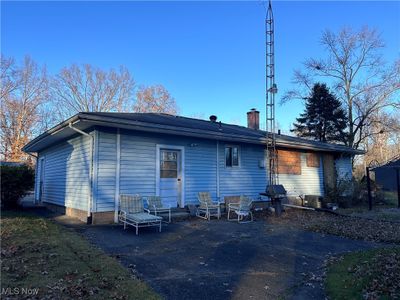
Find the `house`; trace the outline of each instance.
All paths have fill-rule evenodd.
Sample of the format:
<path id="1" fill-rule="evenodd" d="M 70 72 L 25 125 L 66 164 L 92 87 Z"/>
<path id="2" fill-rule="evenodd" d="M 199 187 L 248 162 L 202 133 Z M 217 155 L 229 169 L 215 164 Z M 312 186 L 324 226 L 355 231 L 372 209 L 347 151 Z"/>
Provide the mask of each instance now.
<path id="1" fill-rule="evenodd" d="M 373 169 L 375 176 L 375 180 L 378 185 L 384 190 L 389 191 L 396 191 L 400 185 L 400 179 L 398 175 L 400 168 L 400 155 L 392 158 L 387 163 L 377 167 Z"/>
<path id="2" fill-rule="evenodd" d="M 23 150 L 29 153 L 37 153 L 35 199 L 51 206 L 64 209 L 66 214 L 75 216 L 91 223 L 113 222 L 116 218 L 119 194 L 160 195 L 165 203 L 175 208 L 197 203 L 197 193 L 201 191 L 209 191 L 215 199 L 219 197 L 222 202 L 224 196 L 245 194 L 251 197 L 258 197 L 259 193 L 265 191 L 268 176 L 265 160 L 265 152 L 266 132 L 259 130 L 259 112 L 254 109 L 247 113 L 248 119 L 248 127 L 219 123 L 213 115 L 209 121 L 163 114 L 147 113 L 79 113 L 37 137 L 26 145 Z M 336 180 L 352 177 L 351 157 L 362 152 L 341 145 L 324 143 L 283 135 L 277 135 L 279 181 L 290 193 L 323 195 L 326 188 L 334 185 Z"/>

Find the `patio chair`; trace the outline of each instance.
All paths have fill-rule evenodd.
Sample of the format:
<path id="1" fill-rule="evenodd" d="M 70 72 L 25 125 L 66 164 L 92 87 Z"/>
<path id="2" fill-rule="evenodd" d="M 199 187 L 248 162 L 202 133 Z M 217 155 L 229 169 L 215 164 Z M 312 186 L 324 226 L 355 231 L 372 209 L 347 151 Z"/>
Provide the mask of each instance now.
<path id="1" fill-rule="evenodd" d="M 197 216 L 204 219 L 210 220 L 211 216 L 215 216 L 219 219 L 221 215 L 220 207 L 220 203 L 214 203 L 209 192 L 199 192 L 198 195 L 198 199 L 200 203 L 200 205 L 197 209 L 196 216 Z"/>
<path id="2" fill-rule="evenodd" d="M 130 225 L 136 227 L 136 235 L 138 235 L 138 231 L 139 227 L 159 226 L 159 232 L 161 232 L 161 227 L 162 217 L 150 214 L 149 210 L 145 209 L 143 205 L 143 198 L 138 195 L 120 195 L 120 202 L 119 221 L 124 224 L 124 229 L 126 229 L 126 225 Z"/>
<path id="3" fill-rule="evenodd" d="M 231 212 L 235 213 L 237 216 L 237 218 L 238 223 L 245 223 L 252 222 L 253 220 L 253 215 L 251 211 L 252 205 L 252 201 L 249 197 L 245 196 L 240 196 L 240 200 L 239 203 L 229 203 L 228 208 L 228 215 L 227 217 L 228 221 L 235 221 L 236 219 L 230 219 L 230 216 Z M 250 217 L 250 220 L 244 221 L 245 217 Z"/>
<path id="4" fill-rule="evenodd" d="M 171 207 L 164 207 L 162 203 L 161 198 L 160 196 L 150 196 L 146 198 L 147 205 L 150 212 L 157 216 L 158 214 L 166 212 L 168 213 L 168 223 L 172 222 L 171 221 Z"/>

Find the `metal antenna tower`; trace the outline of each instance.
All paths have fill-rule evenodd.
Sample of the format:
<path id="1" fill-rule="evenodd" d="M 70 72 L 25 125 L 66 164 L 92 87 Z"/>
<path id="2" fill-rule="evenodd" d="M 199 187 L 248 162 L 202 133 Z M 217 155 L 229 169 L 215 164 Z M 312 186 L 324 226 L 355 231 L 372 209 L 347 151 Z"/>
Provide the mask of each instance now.
<path id="1" fill-rule="evenodd" d="M 275 95 L 277 92 L 277 86 L 275 82 L 275 72 L 274 49 L 274 21 L 271 0 L 269 0 L 266 16 L 265 24 L 266 36 L 266 133 L 267 140 L 266 144 L 268 168 L 269 168 L 269 185 L 274 185 L 278 184 L 278 172 L 277 163 L 278 165 L 276 146 L 275 123 Z"/>

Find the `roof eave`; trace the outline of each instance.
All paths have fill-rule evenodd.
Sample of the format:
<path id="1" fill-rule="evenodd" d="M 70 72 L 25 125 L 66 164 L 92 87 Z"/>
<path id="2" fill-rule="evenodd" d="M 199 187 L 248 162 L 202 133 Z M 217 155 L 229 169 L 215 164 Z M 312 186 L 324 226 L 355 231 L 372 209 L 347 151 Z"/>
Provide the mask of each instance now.
<path id="1" fill-rule="evenodd" d="M 324 152 L 345 153 L 353 155 L 356 155 L 365 154 L 365 151 L 361 150 L 353 149 L 349 147 L 348 149 L 335 149 L 328 146 L 324 147 L 321 147 L 299 143 L 284 141 L 277 141 L 277 146 L 280 147 L 287 147 L 301 149 L 316 151 Z"/>
<path id="2" fill-rule="evenodd" d="M 27 153 L 36 152 L 31 150 L 35 145 L 48 136 L 53 135 L 60 131 L 71 123 L 81 122 L 89 122 L 94 125 L 109 127 L 123 128 L 133 130 L 148 132 L 171 134 L 183 136 L 189 136 L 201 138 L 205 138 L 215 140 L 241 142 L 262 145 L 266 143 L 266 138 L 263 136 L 256 136 L 250 137 L 247 135 L 228 134 L 223 132 L 217 133 L 219 132 L 181 127 L 167 125 L 163 125 L 110 117 L 92 115 L 87 113 L 79 113 L 62 122 L 34 139 L 21 149 Z M 276 146 L 327 152 L 346 153 L 351 155 L 364 154 L 364 151 L 349 148 L 347 149 L 334 149 L 333 146 L 328 144 L 324 147 L 320 147 L 313 145 L 296 142 L 286 141 L 279 141 L 279 138 Z"/>
<path id="3" fill-rule="evenodd" d="M 79 113 L 62 122 L 45 132 L 41 134 L 35 138 L 25 145 L 22 149 L 23 152 L 29 153 L 36 152 L 34 151 L 30 151 L 30 147 L 31 148 L 40 141 L 46 137 L 55 134 L 59 131 L 69 125 L 67 124 L 73 123 L 79 120 L 79 116 L 80 114 Z"/>

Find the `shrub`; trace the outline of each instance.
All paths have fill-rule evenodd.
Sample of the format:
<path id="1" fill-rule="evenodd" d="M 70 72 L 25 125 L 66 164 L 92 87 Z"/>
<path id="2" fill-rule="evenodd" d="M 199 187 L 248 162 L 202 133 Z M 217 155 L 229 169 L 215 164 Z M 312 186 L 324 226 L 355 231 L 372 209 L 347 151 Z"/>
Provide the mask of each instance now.
<path id="1" fill-rule="evenodd" d="M 329 202 L 337 203 L 340 207 L 344 208 L 348 208 L 357 205 L 364 204 L 368 204 L 368 195 L 367 182 L 364 180 L 359 181 L 359 180 L 352 179 L 350 180 L 344 180 L 338 181 L 334 189 L 328 189 L 324 201 Z M 383 194 L 380 190 L 376 185 L 374 181 L 371 181 L 371 193 L 373 205 L 380 204 L 384 204 L 385 202 Z"/>
<path id="2" fill-rule="evenodd" d="M 366 183 L 362 182 L 352 179 L 348 180 L 341 180 L 337 182 L 336 186 L 332 189 L 328 189 L 326 195 L 326 200 L 324 201 L 336 203 L 343 208 L 347 208 L 361 203 L 367 201 L 366 194 Z"/>
<path id="3" fill-rule="evenodd" d="M 25 195 L 28 191 L 32 190 L 34 186 L 34 182 L 35 174 L 33 169 L 25 165 L 19 166 L 1 166 L 1 207 L 6 209 L 15 208 L 17 207 L 18 200 Z"/>

